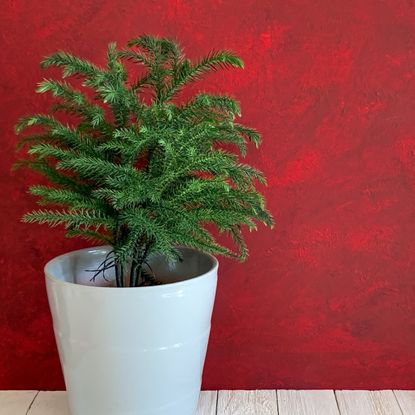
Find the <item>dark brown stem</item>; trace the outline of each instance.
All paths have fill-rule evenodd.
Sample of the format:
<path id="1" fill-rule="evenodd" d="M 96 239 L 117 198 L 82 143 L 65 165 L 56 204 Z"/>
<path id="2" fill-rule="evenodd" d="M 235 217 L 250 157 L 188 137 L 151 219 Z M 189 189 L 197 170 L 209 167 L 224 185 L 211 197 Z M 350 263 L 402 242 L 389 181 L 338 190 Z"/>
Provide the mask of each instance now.
<path id="1" fill-rule="evenodd" d="M 117 287 L 124 287 L 124 277 L 123 268 L 121 264 L 117 263 L 116 262 L 115 267 L 116 281 Z"/>
<path id="2" fill-rule="evenodd" d="M 124 265 L 115 260 L 115 269 L 116 283 L 117 287 L 123 287 L 125 286 L 124 275 Z M 116 246 L 123 240 L 124 236 L 124 232 L 123 227 L 122 225 L 118 225 L 116 231 L 115 238 L 115 242 Z"/>
<path id="3" fill-rule="evenodd" d="M 130 279 L 130 287 L 134 287 L 136 283 L 137 275 L 137 267 L 138 269 L 137 263 L 135 259 L 135 257 L 132 262 L 131 268 Z"/>
<path id="4" fill-rule="evenodd" d="M 130 276 L 130 287 L 134 287 L 138 284 L 136 283 L 137 279 L 137 273 L 139 264 L 137 258 L 139 250 L 141 247 L 144 240 L 144 237 L 140 238 L 139 244 L 138 242 L 134 250 L 132 261 Z"/>
<path id="5" fill-rule="evenodd" d="M 139 286 L 139 285 L 143 270 L 143 265 L 145 262 L 147 258 L 148 252 L 150 248 L 150 244 L 146 243 L 144 246 L 144 250 L 142 255 L 138 258 L 134 258 L 133 263 L 132 269 L 131 276 L 130 286 L 135 287 Z"/>

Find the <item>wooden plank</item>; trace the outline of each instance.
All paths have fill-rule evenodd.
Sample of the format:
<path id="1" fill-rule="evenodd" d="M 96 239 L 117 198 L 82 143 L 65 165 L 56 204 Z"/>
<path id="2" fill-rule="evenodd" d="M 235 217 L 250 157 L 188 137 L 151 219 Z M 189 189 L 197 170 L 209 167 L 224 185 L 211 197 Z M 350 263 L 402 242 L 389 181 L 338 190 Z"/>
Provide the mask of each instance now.
<path id="1" fill-rule="evenodd" d="M 38 392 L 36 391 L 0 391 L 0 415 L 26 415 L 27 412 L 31 404 L 35 398 Z"/>
<path id="2" fill-rule="evenodd" d="M 331 390 L 277 390 L 279 413 L 281 415 L 338 415 L 340 414 L 338 409 L 334 392 Z"/>
<path id="3" fill-rule="evenodd" d="M 336 391 L 336 395 L 340 410 L 342 415 L 402 415 L 400 408 L 394 394 L 391 390 L 375 391 L 360 391 L 341 390 Z"/>
<path id="4" fill-rule="evenodd" d="M 199 402 L 198 407 L 196 413 L 196 415 L 216 415 L 217 401 L 217 391 L 202 391 L 199 398 Z"/>
<path id="5" fill-rule="evenodd" d="M 66 392 L 59 391 L 57 392 L 39 392 L 31 408 L 28 412 L 28 415 L 70 415 L 69 409 L 66 396 Z"/>
<path id="6" fill-rule="evenodd" d="M 66 397 L 66 392 L 40 392 L 28 414 L 29 415 L 70 415 Z M 199 415 L 215 415 L 216 413 L 217 391 L 205 391 L 207 392 L 202 392 L 199 401 L 199 405 L 196 414 Z M 1 412 L 0 415 L 4 415 Z"/>
<path id="7" fill-rule="evenodd" d="M 219 391 L 218 398 L 217 415 L 277 415 L 278 413 L 277 407 L 276 392 L 275 390 L 267 390 L 245 391 L 240 390 L 230 391 Z"/>
<path id="8" fill-rule="evenodd" d="M 415 391 L 388 390 L 380 391 L 353 391 L 341 390 L 336 392 L 337 404 L 333 391 L 323 390 L 285 390 L 273 391 L 257 390 L 259 391 L 205 391 L 201 393 L 196 415 L 277 415 L 279 410 L 279 415 L 405 415 L 415 415 Z M 69 415 L 65 392 L 10 391 L 0 391 L 0 415 Z"/>
<path id="9" fill-rule="evenodd" d="M 403 413 L 403 415 L 411 415 L 415 414 L 415 391 L 395 390 L 394 393 L 396 398 Z"/>

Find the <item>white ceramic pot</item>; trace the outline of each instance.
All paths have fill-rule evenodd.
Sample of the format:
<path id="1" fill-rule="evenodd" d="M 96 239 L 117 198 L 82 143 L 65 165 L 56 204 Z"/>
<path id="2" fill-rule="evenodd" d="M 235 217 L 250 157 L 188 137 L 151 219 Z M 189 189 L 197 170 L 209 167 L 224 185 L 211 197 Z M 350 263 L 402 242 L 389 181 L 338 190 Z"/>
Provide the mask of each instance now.
<path id="1" fill-rule="evenodd" d="M 45 266 L 47 292 L 72 415 L 193 415 L 197 406 L 205 357 L 210 329 L 211 317 L 216 289 L 218 262 L 214 257 L 188 248 L 180 248 L 184 260 L 173 267 L 160 258 L 152 260 L 152 268 L 159 278 L 170 283 L 157 286 L 130 288 L 118 288 L 106 286 L 88 286 L 91 272 L 87 271 L 96 268 L 110 250 L 109 246 L 71 252 L 55 258 Z M 114 284 L 111 275 L 108 285 Z"/>

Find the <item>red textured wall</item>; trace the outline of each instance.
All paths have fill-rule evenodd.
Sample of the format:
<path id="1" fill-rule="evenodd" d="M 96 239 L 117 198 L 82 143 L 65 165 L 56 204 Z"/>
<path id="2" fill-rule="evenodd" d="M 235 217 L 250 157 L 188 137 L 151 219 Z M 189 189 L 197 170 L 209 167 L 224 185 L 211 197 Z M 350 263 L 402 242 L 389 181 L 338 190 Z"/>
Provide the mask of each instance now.
<path id="1" fill-rule="evenodd" d="M 244 122 L 263 131 L 264 143 L 260 152 L 252 151 L 247 160 L 264 170 L 270 181 L 265 193 L 277 222 L 276 228 L 246 235 L 251 249 L 251 259 L 243 265 L 222 260 L 219 288 L 203 387 L 207 388 L 415 388 L 415 3 L 411 0 L 163 0 L 153 1 L 69 0 L 3 1 L 0 16 L 2 30 L 0 56 L 1 77 L 0 228 L 0 388 L 61 388 L 63 384 L 48 310 L 42 271 L 43 263 L 55 255 L 82 245 L 79 241 L 65 240 L 58 231 L 19 223 L 19 216 L 36 205 L 24 190 L 36 176 L 26 171 L 14 176 L 8 171 L 15 156 L 12 127 L 19 115 L 46 110 L 50 99 L 32 92 L 42 76 L 37 64 L 43 56 L 61 48 L 102 63 L 107 42 L 115 40 L 122 44 L 143 32 L 178 37 L 192 58 L 215 48 L 232 48 L 246 60 L 246 70 L 211 75 L 202 86 L 216 92 L 225 91 L 241 98 Z"/>

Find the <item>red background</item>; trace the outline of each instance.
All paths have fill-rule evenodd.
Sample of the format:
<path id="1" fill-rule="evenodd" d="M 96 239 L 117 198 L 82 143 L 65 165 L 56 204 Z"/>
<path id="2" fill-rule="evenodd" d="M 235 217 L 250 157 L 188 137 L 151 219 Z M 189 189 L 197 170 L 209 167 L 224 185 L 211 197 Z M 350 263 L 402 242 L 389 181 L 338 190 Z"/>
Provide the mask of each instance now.
<path id="1" fill-rule="evenodd" d="M 63 384 L 46 299 L 42 266 L 52 256 L 85 245 L 78 241 L 64 239 L 59 231 L 19 223 L 20 216 L 36 204 L 24 191 L 36 176 L 28 172 L 10 173 L 16 140 L 11 129 L 19 115 L 47 110 L 51 99 L 33 92 L 42 75 L 37 64 L 43 56 L 61 48 L 102 63 L 107 42 L 115 40 L 124 45 L 128 39 L 147 32 L 179 38 L 192 58 L 216 48 L 231 48 L 245 59 L 246 70 L 213 74 L 200 86 L 215 92 L 225 91 L 241 99 L 244 122 L 261 130 L 265 139 L 260 151 L 251 151 L 247 161 L 264 170 L 270 182 L 265 195 L 277 222 L 276 228 L 246 235 L 252 252 L 245 265 L 222 260 L 220 282 L 204 379 L 205 388 L 415 388 L 415 2 L 408 0 L 181 0 L 133 1 L 89 0 L 43 1 L 5 0 L 1 8 L 1 156 L 0 359 L 0 388 L 63 388 Z"/>

